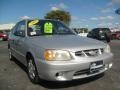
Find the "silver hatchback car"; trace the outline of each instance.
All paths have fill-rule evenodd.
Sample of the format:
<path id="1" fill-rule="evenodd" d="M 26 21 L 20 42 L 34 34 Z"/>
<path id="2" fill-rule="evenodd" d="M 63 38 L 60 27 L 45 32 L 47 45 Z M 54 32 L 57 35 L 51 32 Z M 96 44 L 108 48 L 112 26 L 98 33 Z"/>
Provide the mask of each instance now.
<path id="1" fill-rule="evenodd" d="M 81 37 L 77 35 L 64 24 L 62 22 L 54 20 L 42 20 L 38 19 L 30 20 L 26 19 L 19 22 L 15 25 L 11 31 L 9 36 L 8 47 L 10 60 L 12 60 L 15 58 L 18 60 L 27 67 L 28 75 L 31 81 L 35 83 L 39 82 L 39 78 L 52 81 L 66 81 L 83 78 L 94 76 L 104 72 L 105 71 L 112 67 L 112 60 L 113 54 L 111 53 L 109 45 L 102 42 L 85 37 Z"/>

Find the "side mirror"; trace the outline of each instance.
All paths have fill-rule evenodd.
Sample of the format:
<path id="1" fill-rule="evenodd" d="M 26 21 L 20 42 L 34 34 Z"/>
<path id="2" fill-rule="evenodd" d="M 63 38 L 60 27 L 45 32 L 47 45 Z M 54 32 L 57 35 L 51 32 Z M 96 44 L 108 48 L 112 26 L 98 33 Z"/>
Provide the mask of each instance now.
<path id="1" fill-rule="evenodd" d="M 14 34 L 17 36 L 24 37 L 25 37 L 25 31 L 16 31 Z"/>

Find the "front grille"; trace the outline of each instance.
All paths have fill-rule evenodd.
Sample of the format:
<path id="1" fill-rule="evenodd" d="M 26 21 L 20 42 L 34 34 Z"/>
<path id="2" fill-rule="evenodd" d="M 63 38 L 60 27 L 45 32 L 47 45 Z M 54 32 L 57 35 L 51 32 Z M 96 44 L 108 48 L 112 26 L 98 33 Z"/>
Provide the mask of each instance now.
<path id="1" fill-rule="evenodd" d="M 82 70 L 75 72 L 73 76 L 88 75 L 93 74 L 94 74 L 99 72 L 105 68 L 105 65 L 102 66 L 104 67 L 97 68 L 93 70 L 87 69 Z"/>
<path id="2" fill-rule="evenodd" d="M 97 49 L 94 49 L 90 50 L 84 50 L 84 53 L 88 56 L 98 56 L 99 54 L 99 50 Z"/>
<path id="3" fill-rule="evenodd" d="M 75 72 L 74 76 L 77 76 L 85 74 L 89 74 L 90 70 L 91 69 L 84 69 L 86 70 L 82 70 Z"/>
<path id="4" fill-rule="evenodd" d="M 96 49 L 84 50 L 75 52 L 75 55 L 78 56 L 85 56 L 90 57 L 97 56 L 104 53 L 104 49 L 100 48 L 101 49 Z"/>

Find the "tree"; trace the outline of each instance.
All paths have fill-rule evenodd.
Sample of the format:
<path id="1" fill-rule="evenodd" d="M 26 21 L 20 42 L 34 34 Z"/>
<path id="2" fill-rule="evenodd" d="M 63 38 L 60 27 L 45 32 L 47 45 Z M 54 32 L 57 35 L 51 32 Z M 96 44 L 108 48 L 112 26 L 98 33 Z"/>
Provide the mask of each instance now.
<path id="1" fill-rule="evenodd" d="M 56 11 L 52 11 L 48 12 L 44 18 L 47 19 L 53 19 L 62 21 L 68 25 L 70 24 L 71 18 L 71 17 L 70 13 L 62 10 L 54 10 Z"/>

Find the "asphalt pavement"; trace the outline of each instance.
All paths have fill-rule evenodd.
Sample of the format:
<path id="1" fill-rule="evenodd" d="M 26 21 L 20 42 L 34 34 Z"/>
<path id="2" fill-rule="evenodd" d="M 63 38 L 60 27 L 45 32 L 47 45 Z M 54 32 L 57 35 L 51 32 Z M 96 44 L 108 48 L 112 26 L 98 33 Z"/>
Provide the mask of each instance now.
<path id="1" fill-rule="evenodd" d="M 120 90 L 120 40 L 113 40 L 110 44 L 112 52 L 113 52 L 114 56 L 113 63 L 114 63 L 112 68 L 109 70 L 104 73 L 106 74 L 102 74 L 95 77 L 84 79 L 77 80 L 66 82 L 52 82 L 48 81 L 40 80 L 40 83 L 36 85 L 30 82 L 29 78 L 28 77 L 26 72 L 26 68 L 20 63 L 16 60 L 14 61 L 10 61 L 8 55 L 7 45 L 7 41 L 0 41 L 0 90 Z"/>

